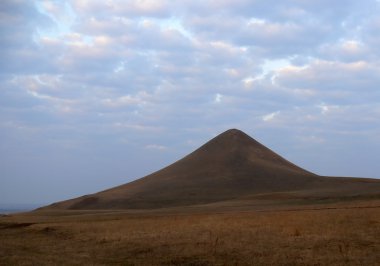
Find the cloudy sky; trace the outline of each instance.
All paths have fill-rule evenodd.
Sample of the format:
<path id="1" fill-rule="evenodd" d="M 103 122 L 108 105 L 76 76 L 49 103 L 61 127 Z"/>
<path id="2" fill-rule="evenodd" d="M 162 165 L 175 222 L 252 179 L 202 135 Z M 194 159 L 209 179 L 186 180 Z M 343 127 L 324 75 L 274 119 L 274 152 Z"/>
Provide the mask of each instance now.
<path id="1" fill-rule="evenodd" d="M 0 6 L 0 203 L 47 203 L 94 192 L 136 179 L 171 163 L 192 151 L 209 139 L 230 128 L 239 128 L 288 159 L 311 171 L 324 175 L 380 177 L 380 2 L 373 0 L 307 0 L 201 0 L 90 0 L 42 1 L 20 0 L 2 0 Z"/>

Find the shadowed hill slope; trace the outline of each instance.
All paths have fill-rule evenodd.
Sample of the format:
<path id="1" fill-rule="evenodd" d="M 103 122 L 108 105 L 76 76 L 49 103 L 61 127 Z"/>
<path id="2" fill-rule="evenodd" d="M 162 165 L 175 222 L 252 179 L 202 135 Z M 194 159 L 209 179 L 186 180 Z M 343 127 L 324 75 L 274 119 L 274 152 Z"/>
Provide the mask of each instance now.
<path id="1" fill-rule="evenodd" d="M 189 155 L 169 166 L 147 176 L 132 182 L 94 194 L 52 204 L 41 209 L 118 209 L 155 208 L 201 204 L 230 200 L 268 193 L 292 191 L 328 191 L 333 194 L 339 193 L 356 195 L 364 191 L 380 192 L 380 182 L 369 179 L 336 178 L 318 176 L 299 167 L 286 160 L 241 131 L 236 129 L 231 129 L 214 138 Z"/>

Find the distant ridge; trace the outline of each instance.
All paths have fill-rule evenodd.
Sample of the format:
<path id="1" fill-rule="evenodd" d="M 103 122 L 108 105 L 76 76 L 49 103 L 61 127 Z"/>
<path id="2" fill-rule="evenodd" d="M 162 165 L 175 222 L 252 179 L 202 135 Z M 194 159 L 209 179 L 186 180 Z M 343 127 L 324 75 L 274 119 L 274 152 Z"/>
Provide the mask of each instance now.
<path id="1" fill-rule="evenodd" d="M 271 193 L 297 191 L 316 193 L 322 192 L 333 195 L 352 196 L 371 193 L 380 196 L 380 181 L 371 179 L 340 178 L 319 176 L 301 168 L 283 158 L 238 129 L 230 129 L 217 136 L 190 154 L 169 166 L 135 181 L 94 194 L 52 204 L 40 209 L 45 210 L 60 209 L 143 209 L 204 204 L 222 201 L 233 200 Z"/>

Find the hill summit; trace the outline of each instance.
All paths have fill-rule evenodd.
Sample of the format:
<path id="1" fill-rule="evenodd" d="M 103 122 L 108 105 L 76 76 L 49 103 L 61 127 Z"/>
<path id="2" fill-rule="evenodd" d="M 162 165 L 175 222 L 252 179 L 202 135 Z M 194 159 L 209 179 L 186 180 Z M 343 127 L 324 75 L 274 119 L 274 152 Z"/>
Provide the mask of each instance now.
<path id="1" fill-rule="evenodd" d="M 334 190 L 338 186 L 346 186 L 348 191 L 357 191 L 355 184 L 363 183 L 347 178 L 330 178 L 319 176 L 303 169 L 288 161 L 238 129 L 230 129 L 212 139 L 198 149 L 176 162 L 156 172 L 126 184 L 93 194 L 49 205 L 42 209 L 143 209 L 193 205 L 232 200 L 261 194 L 291 191 L 309 191 L 317 189 Z"/>

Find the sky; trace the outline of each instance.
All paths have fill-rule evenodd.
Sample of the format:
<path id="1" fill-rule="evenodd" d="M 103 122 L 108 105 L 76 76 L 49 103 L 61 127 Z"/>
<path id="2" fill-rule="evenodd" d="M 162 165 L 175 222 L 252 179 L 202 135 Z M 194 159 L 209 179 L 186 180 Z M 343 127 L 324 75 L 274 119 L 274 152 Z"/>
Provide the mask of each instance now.
<path id="1" fill-rule="evenodd" d="M 56 1 L 2 0 L 0 4 L 0 203 L 26 203 L 45 204 L 99 191 L 139 178 L 170 164 L 196 149 L 210 139 L 230 128 L 238 128 L 289 160 L 320 175 L 353 176 L 380 178 L 380 1 L 370 0 L 307 0 L 201 0 L 76 0 Z"/>

